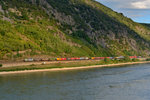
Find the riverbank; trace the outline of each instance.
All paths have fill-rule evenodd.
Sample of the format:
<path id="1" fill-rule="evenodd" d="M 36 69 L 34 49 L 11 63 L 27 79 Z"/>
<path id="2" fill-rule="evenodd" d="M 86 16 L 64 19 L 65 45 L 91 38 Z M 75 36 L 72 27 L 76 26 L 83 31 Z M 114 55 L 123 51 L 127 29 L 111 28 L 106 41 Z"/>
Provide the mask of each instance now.
<path id="1" fill-rule="evenodd" d="M 0 72 L 0 75 L 9 74 L 14 74 L 27 73 L 40 72 L 55 71 L 59 71 L 70 70 L 85 69 L 95 68 L 108 67 L 121 66 L 128 65 L 139 64 L 150 63 L 150 61 L 143 61 L 141 62 L 132 62 L 124 63 L 112 64 L 98 65 L 83 66 L 78 66 L 80 67 L 75 66 L 61 67 L 60 68 L 58 67 L 59 68 L 55 67 L 44 68 L 44 67 L 40 69 L 41 68 L 37 69 L 39 68 L 36 69 L 36 68 L 32 70 L 27 70 L 29 69 L 25 70 L 15 71 L 9 71 L 11 70 L 7 71 Z"/>

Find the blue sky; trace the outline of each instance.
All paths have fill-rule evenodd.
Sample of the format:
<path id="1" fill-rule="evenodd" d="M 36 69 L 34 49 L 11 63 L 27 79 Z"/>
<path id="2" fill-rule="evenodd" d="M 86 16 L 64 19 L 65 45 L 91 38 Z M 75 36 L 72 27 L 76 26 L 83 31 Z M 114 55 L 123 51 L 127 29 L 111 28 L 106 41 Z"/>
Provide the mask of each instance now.
<path id="1" fill-rule="evenodd" d="M 136 22 L 145 23 L 150 23 L 150 0 L 95 0 L 97 1 L 114 10 L 115 11 L 123 13 L 124 15 L 130 18 Z"/>

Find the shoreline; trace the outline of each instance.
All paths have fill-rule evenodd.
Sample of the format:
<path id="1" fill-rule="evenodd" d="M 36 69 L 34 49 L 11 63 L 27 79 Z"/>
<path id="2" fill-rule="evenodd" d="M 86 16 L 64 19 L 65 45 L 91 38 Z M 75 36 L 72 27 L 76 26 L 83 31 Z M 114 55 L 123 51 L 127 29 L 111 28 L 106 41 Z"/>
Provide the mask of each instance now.
<path id="1" fill-rule="evenodd" d="M 8 71 L 0 72 L 0 75 L 11 74 L 15 74 L 28 73 L 43 72 L 59 71 L 72 70 L 84 69 L 99 68 L 110 67 L 119 66 L 130 65 L 139 64 L 143 64 L 150 63 L 150 61 L 143 61 L 141 62 L 133 62 L 123 63 L 113 64 L 99 65 L 86 66 L 74 67 L 59 68 L 45 69 L 41 69 L 29 70 L 15 71 L 10 71 L 6 72 Z"/>

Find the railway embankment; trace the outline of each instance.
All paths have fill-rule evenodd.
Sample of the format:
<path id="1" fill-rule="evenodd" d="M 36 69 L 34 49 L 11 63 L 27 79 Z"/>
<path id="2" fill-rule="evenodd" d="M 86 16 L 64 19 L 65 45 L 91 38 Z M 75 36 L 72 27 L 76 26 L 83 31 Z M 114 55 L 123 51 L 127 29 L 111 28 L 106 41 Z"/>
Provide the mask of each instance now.
<path id="1" fill-rule="evenodd" d="M 8 74 L 12 74 L 27 73 L 39 72 L 54 71 L 58 71 L 71 70 L 86 69 L 94 68 L 109 67 L 119 67 L 127 65 L 139 64 L 150 63 L 150 61 L 143 61 L 133 62 L 117 63 L 105 64 L 101 64 L 100 61 L 84 61 L 80 62 L 66 62 L 68 63 L 60 62 L 55 63 L 47 64 L 49 63 L 45 64 L 35 65 L 34 64 L 25 66 L 7 67 L 0 68 L 0 75 Z"/>

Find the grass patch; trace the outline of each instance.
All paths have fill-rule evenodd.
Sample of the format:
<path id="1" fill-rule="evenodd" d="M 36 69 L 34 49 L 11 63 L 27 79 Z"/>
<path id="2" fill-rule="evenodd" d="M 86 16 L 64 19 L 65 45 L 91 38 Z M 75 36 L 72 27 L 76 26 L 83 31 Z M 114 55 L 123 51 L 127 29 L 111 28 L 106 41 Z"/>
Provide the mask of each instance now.
<path id="1" fill-rule="evenodd" d="M 111 60 L 106 59 L 102 60 L 95 60 L 81 61 L 69 62 L 65 63 L 67 62 L 62 62 L 47 64 L 43 64 L 39 65 L 33 64 L 26 66 L 9 67 L 6 67 L 0 68 L 0 72 L 5 72 L 3 71 L 7 72 L 12 71 L 16 71 L 31 70 L 46 69 L 61 68 L 68 68 L 77 67 L 86 66 L 84 67 L 88 66 L 101 65 L 114 64 L 121 63 L 125 63 L 128 61 L 120 60 Z"/>
<path id="2" fill-rule="evenodd" d="M 68 68 L 73 67 L 88 66 L 95 65 L 99 65 L 102 63 L 99 61 L 80 61 L 78 62 L 70 62 L 66 63 L 62 62 L 56 63 L 47 64 L 43 65 L 44 64 L 39 65 L 31 64 L 33 65 L 24 66 L 10 67 L 4 67 L 0 69 L 0 73 L 1 72 L 7 71 L 5 72 L 11 71 L 15 71 L 30 70 L 45 69 L 61 68 Z"/>

